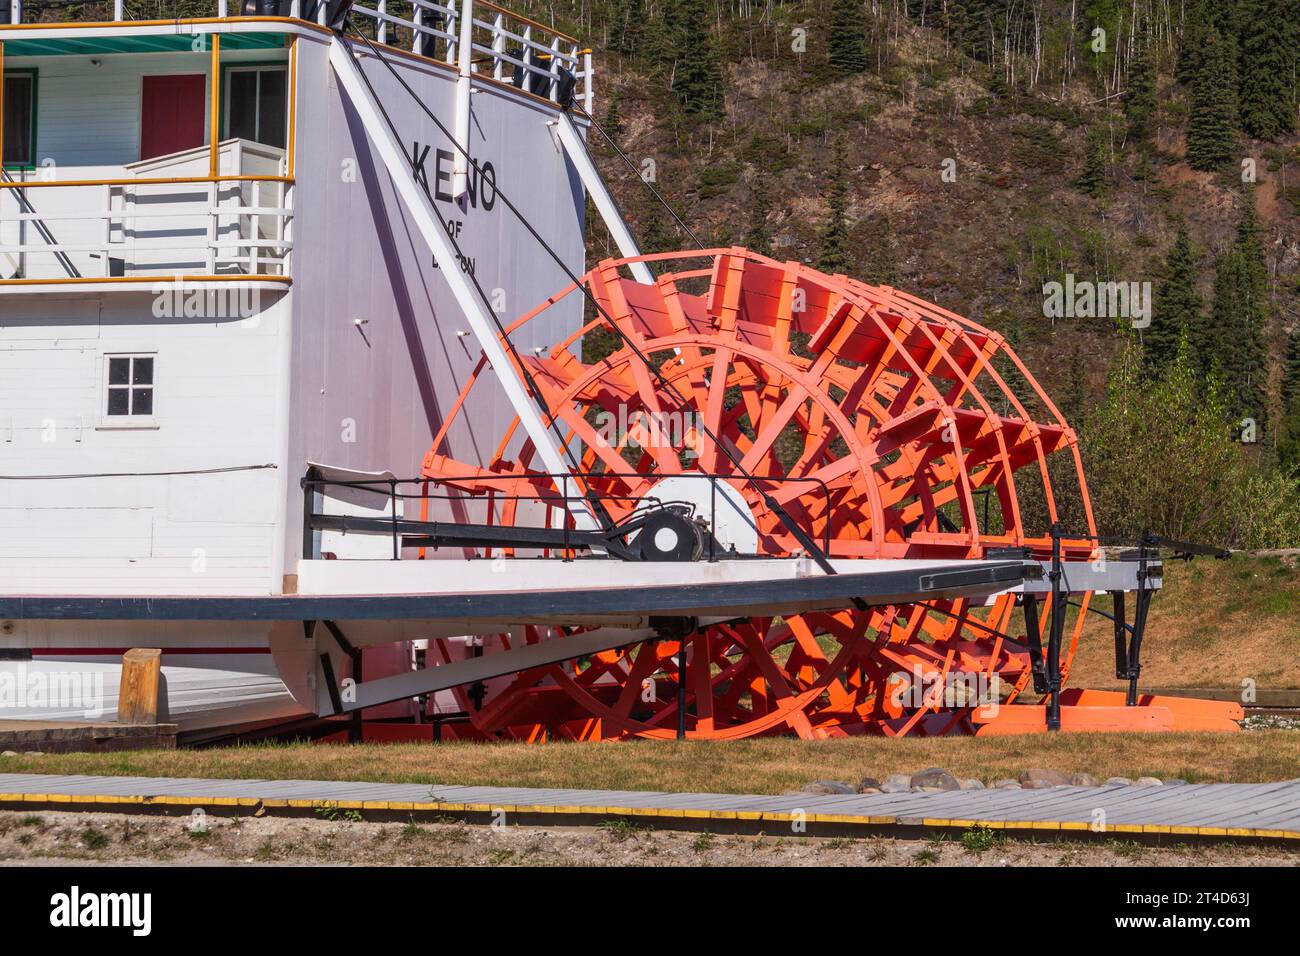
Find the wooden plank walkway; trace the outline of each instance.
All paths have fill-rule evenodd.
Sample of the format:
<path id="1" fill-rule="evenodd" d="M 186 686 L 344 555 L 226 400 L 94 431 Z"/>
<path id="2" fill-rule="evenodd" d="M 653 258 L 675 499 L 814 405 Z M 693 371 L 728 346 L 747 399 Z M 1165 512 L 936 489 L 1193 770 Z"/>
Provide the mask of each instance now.
<path id="1" fill-rule="evenodd" d="M 1297 841 L 1300 849 L 1300 780 L 1263 784 L 1194 784 L 1174 786 L 1060 787 L 1042 790 L 984 790 L 868 795 L 755 795 L 423 785 L 325 781 L 0 774 L 0 809 L 54 808 L 135 811 L 153 807 L 182 813 L 198 807 L 219 811 L 291 812 L 334 809 L 388 814 L 527 817 L 531 823 L 544 814 L 564 825 L 589 825 L 620 816 L 667 828 L 716 822 L 790 826 L 793 822 L 865 830 L 885 828 L 964 829 L 977 825 L 1010 830 L 1071 831 Z"/>

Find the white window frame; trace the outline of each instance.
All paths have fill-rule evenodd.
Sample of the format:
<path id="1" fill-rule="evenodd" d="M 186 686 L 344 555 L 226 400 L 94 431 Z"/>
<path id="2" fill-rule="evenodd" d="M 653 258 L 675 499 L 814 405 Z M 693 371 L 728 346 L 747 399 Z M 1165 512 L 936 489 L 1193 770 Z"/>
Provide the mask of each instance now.
<path id="1" fill-rule="evenodd" d="M 99 423 L 96 430 L 121 430 L 158 429 L 159 425 L 156 414 L 158 364 L 156 351 L 141 350 L 104 353 L 102 358 L 100 387 L 97 391 L 99 403 Z M 120 389 L 125 386 L 110 386 L 110 370 L 111 360 L 123 358 L 132 359 L 152 359 L 154 363 L 153 370 L 153 379 L 148 386 L 136 386 L 129 384 L 124 387 L 130 391 L 140 388 L 148 387 L 153 393 L 154 404 L 151 413 L 147 415 L 109 415 L 108 410 L 108 400 L 110 389 Z"/>

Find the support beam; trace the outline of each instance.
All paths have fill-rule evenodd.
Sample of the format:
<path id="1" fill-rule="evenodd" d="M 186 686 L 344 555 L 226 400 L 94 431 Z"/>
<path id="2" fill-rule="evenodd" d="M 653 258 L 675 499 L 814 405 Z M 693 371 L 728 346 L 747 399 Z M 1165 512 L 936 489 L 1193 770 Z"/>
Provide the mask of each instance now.
<path id="1" fill-rule="evenodd" d="M 324 672 L 326 697 L 318 702 L 318 713 L 346 713 L 464 685 L 641 642 L 651 637 L 655 632 L 650 629 L 599 628 L 591 631 L 521 646 L 506 652 L 475 657 L 360 683 L 356 687 L 356 698 L 352 703 L 338 699 L 338 710 L 334 709 L 334 697 L 328 690 L 333 668 Z M 329 655 L 322 655 L 323 669 Z"/>
<path id="2" fill-rule="evenodd" d="M 530 439 L 533 443 L 547 472 L 556 475 L 570 474 L 570 470 L 550 430 L 516 370 L 483 303 L 460 267 L 453 247 L 429 198 L 414 178 L 408 156 L 389 128 L 350 49 L 344 47 L 346 41 L 336 34 L 331 41 L 329 60 L 341 85 L 346 91 L 415 225 L 441 265 L 441 272 Z M 584 499 L 565 502 L 579 529 L 594 530 L 601 525 Z M 575 488 L 584 488 L 583 483 L 574 478 Z"/>
<path id="3" fill-rule="evenodd" d="M 584 141 L 567 113 L 562 113 L 555 123 L 557 137 L 566 154 L 572 163 L 623 257 L 628 258 L 640 256 L 641 251 L 611 193 L 595 166 Z M 630 264 L 630 269 L 635 280 L 644 284 L 654 284 L 655 279 L 648 265 L 644 261 Z"/>
<path id="4" fill-rule="evenodd" d="M 473 44 L 472 40 L 473 20 L 473 0 L 459 0 L 457 9 L 458 37 L 457 49 L 458 61 L 458 73 L 455 98 L 454 134 L 461 149 L 454 150 L 452 192 L 453 199 L 464 212 L 467 203 L 472 103 Z"/>

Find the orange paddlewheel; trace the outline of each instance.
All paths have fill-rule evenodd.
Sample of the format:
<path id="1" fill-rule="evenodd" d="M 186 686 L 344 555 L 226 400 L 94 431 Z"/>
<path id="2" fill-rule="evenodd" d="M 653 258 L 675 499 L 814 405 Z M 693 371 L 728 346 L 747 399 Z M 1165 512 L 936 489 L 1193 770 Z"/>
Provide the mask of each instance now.
<path id="1" fill-rule="evenodd" d="M 1094 529 L 1074 433 L 999 334 L 915 297 L 732 248 L 642 258 L 661 270 L 655 284 L 638 284 L 626 272 L 630 260 L 603 261 L 580 282 L 620 331 L 599 315 L 552 348 L 518 358 L 581 468 L 564 486 L 547 474 L 516 420 L 484 460 L 475 456 L 465 417 L 487 365 L 481 359 L 423 464 L 424 477 L 500 524 L 557 526 L 568 519 L 561 496 L 593 496 L 617 523 L 656 503 L 678 502 L 713 530 L 715 552 L 791 558 L 804 550 L 787 525 L 791 519 L 835 561 L 984 558 L 997 549 L 1026 549 L 1039 558 L 1050 554 L 1049 526 L 1060 520 L 1090 535 Z M 890 734 L 968 732 L 980 703 L 1012 700 L 1031 683 L 1031 645 L 1014 595 L 1002 594 L 988 603 L 963 600 L 740 620 L 704 627 L 677 640 L 654 640 L 518 674 L 486 694 L 466 688 L 461 699 L 480 732 L 517 737 L 674 737 L 680 694 L 686 696 L 687 736 L 720 739 L 789 732 L 807 738 L 867 732 Z M 512 335 L 582 299 L 573 285 L 520 318 L 507 330 Z M 484 650 L 564 636 L 531 628 L 525 633 L 492 636 Z M 1065 557 L 1077 560 L 1095 553 L 1091 540 L 1064 541 Z M 1079 612 L 1062 651 L 1063 670 L 1069 670 L 1082 617 Z"/>

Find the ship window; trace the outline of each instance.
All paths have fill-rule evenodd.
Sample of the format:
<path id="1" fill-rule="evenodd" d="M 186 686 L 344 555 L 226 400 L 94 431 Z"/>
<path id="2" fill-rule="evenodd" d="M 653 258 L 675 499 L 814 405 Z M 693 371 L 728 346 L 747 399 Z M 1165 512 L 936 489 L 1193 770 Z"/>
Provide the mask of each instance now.
<path id="1" fill-rule="evenodd" d="M 287 68 L 283 65 L 267 66 L 233 66 L 226 70 L 226 137 L 237 137 L 283 149 L 286 145 L 287 101 Z"/>
<path id="2" fill-rule="evenodd" d="M 106 414 L 111 417 L 152 417 L 154 410 L 154 355 L 112 355 L 107 357 L 107 389 Z"/>
<path id="3" fill-rule="evenodd" d="M 26 167 L 35 165 L 35 131 L 36 71 L 5 71 L 3 79 L 3 166 Z"/>

